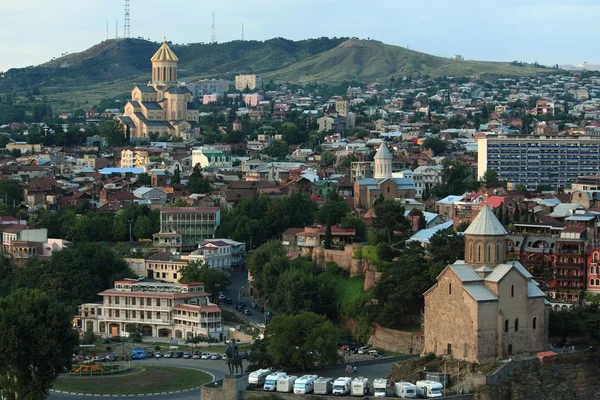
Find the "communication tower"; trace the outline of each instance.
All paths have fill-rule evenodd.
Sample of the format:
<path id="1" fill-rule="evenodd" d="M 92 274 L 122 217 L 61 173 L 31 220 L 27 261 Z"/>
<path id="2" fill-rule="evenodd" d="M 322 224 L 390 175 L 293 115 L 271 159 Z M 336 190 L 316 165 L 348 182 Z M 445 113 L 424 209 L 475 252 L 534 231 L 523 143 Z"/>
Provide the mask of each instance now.
<path id="1" fill-rule="evenodd" d="M 217 43 L 216 34 L 215 21 L 215 17 L 214 12 L 213 10 L 212 17 L 212 31 L 210 43 Z"/>
<path id="2" fill-rule="evenodd" d="M 129 38 L 130 36 L 130 0 L 125 0 L 125 11 L 124 32 L 124 38 Z"/>

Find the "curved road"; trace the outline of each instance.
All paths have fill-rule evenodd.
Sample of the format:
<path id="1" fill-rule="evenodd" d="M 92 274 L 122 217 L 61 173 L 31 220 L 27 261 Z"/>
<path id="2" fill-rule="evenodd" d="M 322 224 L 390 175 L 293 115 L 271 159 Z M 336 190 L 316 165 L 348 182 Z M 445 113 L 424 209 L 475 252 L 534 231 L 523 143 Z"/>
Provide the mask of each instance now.
<path id="1" fill-rule="evenodd" d="M 178 358 L 180 359 L 160 359 L 135 361 L 135 363 L 154 365 L 195 368 L 212 374 L 217 380 L 222 378 L 229 372 L 226 363 L 222 360 L 209 360 L 187 359 Z M 363 366 L 358 368 L 358 375 L 366 377 L 370 379 L 388 377 L 395 362 L 387 362 Z M 152 400 L 198 400 L 200 397 L 200 389 L 194 390 L 182 393 L 151 396 Z M 52 400 L 59 400 L 92 399 L 96 400 L 108 398 L 105 396 L 77 396 L 51 392 L 49 398 Z M 322 370 L 314 373 L 320 376 L 324 376 L 336 378 L 344 375 L 344 365 L 326 370 Z"/>

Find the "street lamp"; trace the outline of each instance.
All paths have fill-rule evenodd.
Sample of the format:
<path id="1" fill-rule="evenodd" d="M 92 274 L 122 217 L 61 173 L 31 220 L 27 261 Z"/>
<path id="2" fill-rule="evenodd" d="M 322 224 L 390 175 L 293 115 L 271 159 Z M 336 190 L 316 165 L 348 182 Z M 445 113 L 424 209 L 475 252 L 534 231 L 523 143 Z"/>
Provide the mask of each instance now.
<path id="1" fill-rule="evenodd" d="M 264 304 L 264 308 L 265 324 L 265 330 L 266 332 L 267 318 L 267 304 L 269 301 L 270 300 L 266 300 Z"/>

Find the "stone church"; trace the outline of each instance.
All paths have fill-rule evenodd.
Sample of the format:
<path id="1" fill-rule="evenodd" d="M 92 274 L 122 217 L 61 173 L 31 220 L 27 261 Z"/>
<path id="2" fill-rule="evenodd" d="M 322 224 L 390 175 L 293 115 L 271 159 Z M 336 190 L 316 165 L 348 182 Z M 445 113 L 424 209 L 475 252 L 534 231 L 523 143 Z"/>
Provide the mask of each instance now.
<path id="1" fill-rule="evenodd" d="M 129 128 L 131 141 L 148 140 L 152 134 L 161 135 L 165 134 L 186 139 L 198 136 L 200 132 L 199 123 L 199 111 L 193 100 L 193 94 L 188 88 L 177 83 L 177 69 L 178 59 L 165 41 L 151 59 L 152 65 L 152 80 L 146 85 L 136 86 L 132 91 L 131 100 L 125 105 L 123 115 L 116 118 L 121 122 L 124 131 Z"/>
<path id="2" fill-rule="evenodd" d="M 424 315 L 424 353 L 433 353 L 437 355 L 448 355 L 471 362 L 483 362 L 492 358 L 505 357 L 520 353 L 545 351 L 547 347 L 549 312 L 549 302 L 528 271 L 517 261 L 506 261 L 506 240 L 507 232 L 486 203 L 465 232 L 465 260 L 459 260 L 445 268 L 439 275 L 436 282 L 424 295 L 425 306 Z"/>

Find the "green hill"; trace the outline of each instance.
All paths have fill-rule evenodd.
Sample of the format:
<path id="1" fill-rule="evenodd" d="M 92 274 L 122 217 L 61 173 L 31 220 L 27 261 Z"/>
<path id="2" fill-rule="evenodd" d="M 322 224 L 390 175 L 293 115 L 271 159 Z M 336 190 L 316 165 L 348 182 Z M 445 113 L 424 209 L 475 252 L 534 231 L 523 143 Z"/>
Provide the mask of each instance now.
<path id="1" fill-rule="evenodd" d="M 242 73 L 258 73 L 269 79 L 292 81 L 307 80 L 328 83 L 339 83 L 345 80 L 368 82 L 417 73 L 435 76 L 467 76 L 483 73 L 522 76 L 545 71 L 539 68 L 513 66 L 507 63 L 489 62 L 455 61 L 373 41 L 343 38 L 324 38 L 293 41 L 280 38 L 263 41 L 238 41 L 216 44 L 208 44 L 170 45 L 179 58 L 179 76 L 181 80 L 191 80 L 202 77 L 233 79 L 234 75 Z M 55 111 L 69 111 L 94 105 L 102 98 L 126 97 L 133 85 L 146 83 L 150 77 L 150 58 L 159 47 L 159 43 L 136 39 L 106 40 L 82 52 L 67 55 L 37 66 L 10 70 L 5 73 L 5 78 L 0 80 L 0 93 L 16 91 L 24 94 L 37 86 Z"/>
<path id="2" fill-rule="evenodd" d="M 503 75 L 514 75 L 519 76 L 535 74 L 544 70 L 539 68 L 513 66 L 508 63 L 493 62 L 461 61 L 438 57 L 396 46 L 389 45 L 376 41 L 349 39 L 335 48 L 265 75 L 268 77 L 283 80 L 303 80 L 336 83 L 346 80 L 351 81 L 372 82 L 378 79 L 384 80 L 395 77 L 418 73 L 433 76 L 466 76 L 485 73 Z"/>

